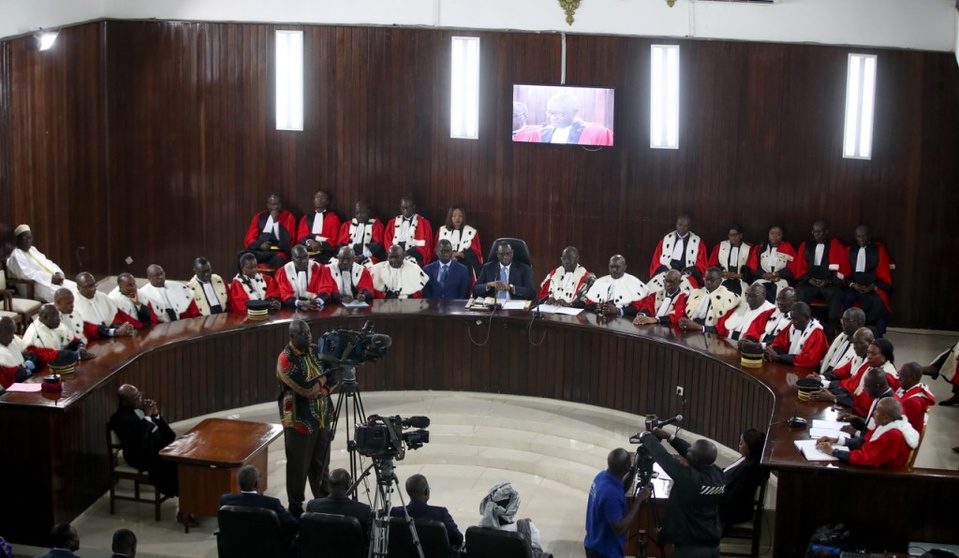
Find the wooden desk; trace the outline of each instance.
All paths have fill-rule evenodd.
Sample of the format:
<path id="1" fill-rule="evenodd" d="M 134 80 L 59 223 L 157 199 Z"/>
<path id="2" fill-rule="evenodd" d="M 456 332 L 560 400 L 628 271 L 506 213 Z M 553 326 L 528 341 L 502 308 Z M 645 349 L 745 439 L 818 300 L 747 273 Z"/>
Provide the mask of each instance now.
<path id="1" fill-rule="evenodd" d="M 179 509 L 182 513 L 211 517 L 217 517 L 220 495 L 239 492 L 236 473 L 244 465 L 255 465 L 260 472 L 260 490 L 267 490 L 268 465 L 268 445 L 284 431 L 281 425 L 259 423 L 246 421 L 211 418 L 204 420 L 160 452 L 161 458 L 178 463 Z"/>
<path id="2" fill-rule="evenodd" d="M 288 325 L 293 316 L 309 320 L 315 338 L 332 328 L 359 330 L 365 320 L 372 320 L 376 331 L 394 337 L 386 358 L 357 369 L 362 390 L 457 390 L 543 397 L 600 406 L 638 415 L 685 416 L 684 428 L 735 448 L 745 427 L 768 427 L 769 435 L 762 463 L 778 474 L 777 509 L 791 512 L 777 514 L 775 556 L 791 558 L 801 554 L 813 528 L 838 519 L 858 531 L 876 532 L 881 547 L 901 548 L 911 540 L 952 541 L 955 521 L 938 510 L 951 509 L 959 498 L 959 473 L 952 471 L 875 472 L 847 466 L 832 468 L 806 462 L 791 442 L 806 433 L 782 425 L 794 413 L 808 420 L 828 415 L 828 404 L 797 402 L 795 381 L 809 371 L 769 362 L 758 370 L 740 368 L 738 351 L 714 336 L 682 332 L 662 326 L 636 327 L 626 318 L 605 319 L 586 313 L 575 316 L 550 316 L 534 321 L 527 312 L 497 312 L 488 328 L 489 315 L 465 311 L 462 301 L 376 300 L 370 309 L 349 310 L 336 305 L 306 315 L 283 311 L 263 321 L 248 321 L 243 313 L 214 315 L 158 325 L 133 337 L 95 341 L 90 348 L 98 358 L 82 362 L 74 379 L 66 380 L 60 400 L 46 399 L 42 394 L 8 393 L 0 397 L 0 476 L 11 484 L 7 498 L 19 505 L 0 507 L 0 535 L 15 542 L 47 547 L 50 524 L 71 520 L 104 494 L 109 485 L 107 449 L 103 437 L 104 425 L 117 406 L 116 389 L 123 383 L 136 384 L 147 397 L 157 400 L 171 422 L 244 406 L 275 401 L 277 386 L 274 373 L 277 355 L 288 341 Z M 685 387 L 685 407 L 674 394 L 677 384 Z M 869 502 L 850 515 L 851 502 Z M 910 505 L 920 493 L 921 505 Z"/>

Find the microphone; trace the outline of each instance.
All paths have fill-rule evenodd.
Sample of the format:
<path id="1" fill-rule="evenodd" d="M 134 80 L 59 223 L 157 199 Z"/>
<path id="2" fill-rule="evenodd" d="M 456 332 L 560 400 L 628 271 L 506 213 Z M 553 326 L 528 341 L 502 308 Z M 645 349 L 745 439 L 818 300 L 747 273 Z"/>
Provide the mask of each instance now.
<path id="1" fill-rule="evenodd" d="M 392 340 L 390 336 L 385 334 L 371 334 L 370 337 L 371 345 L 376 348 L 386 348 L 391 346 Z"/>
<path id="2" fill-rule="evenodd" d="M 679 414 L 675 416 L 661 421 L 659 421 L 655 424 L 655 428 L 661 428 L 664 426 L 675 424 L 681 422 L 684 418 L 682 414 Z"/>
<path id="3" fill-rule="evenodd" d="M 423 416 L 411 416 L 401 422 L 404 427 L 425 428 L 430 426 L 430 421 L 429 417 Z"/>

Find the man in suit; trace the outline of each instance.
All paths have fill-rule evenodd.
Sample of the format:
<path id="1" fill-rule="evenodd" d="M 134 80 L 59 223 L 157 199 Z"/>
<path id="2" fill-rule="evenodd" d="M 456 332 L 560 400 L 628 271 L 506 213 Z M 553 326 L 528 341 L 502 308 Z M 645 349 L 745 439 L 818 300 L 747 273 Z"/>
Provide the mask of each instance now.
<path id="1" fill-rule="evenodd" d="M 111 548 L 112 552 L 111 558 L 136 558 L 137 540 L 135 533 L 128 529 L 122 528 L 115 531 L 113 535 Z"/>
<path id="2" fill-rule="evenodd" d="M 406 491 L 411 501 L 405 508 L 407 513 L 414 519 L 436 520 L 444 523 L 451 546 L 458 548 L 462 545 L 464 538 L 446 507 L 432 506 L 427 503 L 430 497 L 430 488 L 426 478 L 420 474 L 413 474 L 405 483 Z M 392 516 L 403 516 L 403 507 L 394 507 L 391 511 Z"/>
<path id="3" fill-rule="evenodd" d="M 258 482 L 261 474 L 254 465 L 245 465 L 237 473 L 237 482 L 240 488 L 240 494 L 225 494 L 220 497 L 220 506 L 229 505 L 255 507 L 274 511 L 287 537 L 291 538 L 295 536 L 299 528 L 297 520 L 290 514 L 277 498 L 263 495 L 258 492 Z"/>
<path id="4" fill-rule="evenodd" d="M 423 289 L 423 297 L 430 299 L 465 299 L 469 297 L 472 281 L 469 269 L 464 265 L 452 259 L 452 243 L 446 239 L 441 239 L 437 244 L 436 254 L 437 260 L 425 266 L 423 270 L 430 279 Z"/>
<path id="5" fill-rule="evenodd" d="M 340 468 L 330 472 L 329 481 L 330 495 L 324 498 L 316 498 L 308 502 L 305 511 L 340 515 L 354 517 L 361 523 L 365 537 L 369 536 L 372 513 L 370 506 L 366 503 L 355 501 L 349 497 L 348 491 L 352 483 L 349 472 L 344 469 Z"/>
<path id="6" fill-rule="evenodd" d="M 76 556 L 75 551 L 79 550 L 80 540 L 77 530 L 70 523 L 57 523 L 52 528 L 50 532 L 50 538 L 53 544 L 50 551 L 38 557 L 40 558 L 67 558 Z"/>
<path id="7" fill-rule="evenodd" d="M 507 242 L 500 242 L 496 250 L 497 261 L 485 263 L 473 289 L 473 294 L 478 297 L 493 296 L 499 300 L 517 299 L 532 300 L 536 293 L 533 283 L 531 267 L 525 263 L 513 261 L 514 251 L 512 246 Z"/>

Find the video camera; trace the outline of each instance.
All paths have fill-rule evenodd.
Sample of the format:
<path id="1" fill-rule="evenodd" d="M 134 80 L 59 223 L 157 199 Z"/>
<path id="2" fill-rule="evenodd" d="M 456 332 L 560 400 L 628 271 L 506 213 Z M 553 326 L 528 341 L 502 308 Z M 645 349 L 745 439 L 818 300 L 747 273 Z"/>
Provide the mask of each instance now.
<path id="1" fill-rule="evenodd" d="M 429 431 L 424 429 L 430 425 L 430 418 L 423 416 L 414 416 L 404 419 L 398 415 L 385 417 L 378 415 L 370 415 L 366 424 L 356 424 L 351 450 L 356 451 L 365 456 L 375 459 L 391 459 L 404 460 L 406 449 L 416 450 L 429 441 Z M 417 428 L 414 430 L 402 431 L 409 428 Z"/>
<path id="2" fill-rule="evenodd" d="M 647 486 L 654 477 L 653 465 L 655 461 L 650 453 L 641 443 L 641 436 L 644 432 L 640 432 L 630 437 L 628 441 L 632 444 L 637 444 L 637 448 L 632 466 L 629 473 L 629 478 L 639 477 L 639 486 Z M 645 432 L 652 432 L 655 428 L 660 428 L 667 425 L 679 423 L 683 420 L 683 416 L 679 415 L 666 419 L 657 419 L 656 414 L 646 415 L 645 426 Z"/>
<path id="3" fill-rule="evenodd" d="M 354 367 L 367 362 L 374 362 L 385 355 L 392 342 L 391 338 L 387 335 L 374 333 L 372 321 L 366 321 L 362 329 L 358 331 L 341 329 L 328 332 L 322 335 L 318 341 L 318 347 L 322 358 L 329 362 L 350 367 Z"/>

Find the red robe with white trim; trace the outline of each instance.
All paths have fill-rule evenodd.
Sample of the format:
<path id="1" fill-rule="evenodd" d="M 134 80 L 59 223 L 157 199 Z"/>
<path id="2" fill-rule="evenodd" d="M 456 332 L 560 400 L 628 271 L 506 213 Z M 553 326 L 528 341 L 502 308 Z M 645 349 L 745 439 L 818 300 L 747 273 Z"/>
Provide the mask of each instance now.
<path id="1" fill-rule="evenodd" d="M 282 299 L 277 283 L 271 276 L 259 273 L 251 279 L 240 274 L 235 276 L 229 287 L 228 295 L 231 312 L 246 312 L 246 302 L 250 300 L 265 300 L 273 298 Z"/>
<path id="2" fill-rule="evenodd" d="M 845 247 L 837 240 L 837 239 L 833 238 L 829 240 L 828 261 L 822 263 L 830 268 L 830 270 L 840 281 L 849 275 L 850 271 Z M 815 242 L 810 241 L 801 243 L 799 248 L 793 272 L 798 281 L 808 280 L 811 277 L 808 275 L 815 257 Z"/>
<path id="3" fill-rule="evenodd" d="M 876 288 L 875 292 L 882 301 L 887 310 L 891 312 L 891 306 L 889 296 L 892 281 L 890 269 L 890 259 L 883 243 L 877 242 L 870 242 L 866 247 L 865 270 L 859 274 L 854 271 L 858 257 L 859 245 L 850 246 L 847 250 L 847 257 L 850 273 L 846 278 L 847 286 L 854 282 L 862 281 L 862 284 L 874 284 Z"/>
<path id="4" fill-rule="evenodd" d="M 795 355 L 793 366 L 818 369 L 822 360 L 828 349 L 829 344 L 821 326 L 810 333 L 807 339 L 803 342 L 799 353 Z M 789 352 L 791 343 L 790 333 L 795 328 L 792 323 L 790 327 L 783 330 L 777 335 L 772 345 L 773 348 L 777 348 L 787 353 Z"/>
<path id="5" fill-rule="evenodd" d="M 879 428 L 868 431 L 865 436 L 865 442 L 860 449 L 852 450 L 849 454 L 849 463 L 857 465 L 886 468 L 901 468 L 905 466 L 912 450 L 907 443 L 904 434 L 896 428 L 886 429 L 877 439 L 876 434 Z"/>
<path id="6" fill-rule="evenodd" d="M 686 268 L 695 267 L 699 272 L 699 277 L 689 274 L 687 278 L 694 289 L 702 286 L 701 281 L 708 267 L 707 262 L 707 250 L 705 244 L 698 235 L 689 232 L 690 237 L 686 253 L 684 253 L 684 264 Z M 664 273 L 668 271 L 671 258 L 672 245 L 679 240 L 675 230 L 660 240 L 654 252 L 649 269 L 650 281 L 659 273 Z M 663 254 L 664 242 L 670 246 L 670 254 Z M 664 262 L 662 261 L 664 257 L 668 259 Z M 690 252 L 694 253 L 693 257 Z"/>
<path id="7" fill-rule="evenodd" d="M 657 317 L 661 306 L 665 301 L 665 293 L 662 291 L 657 291 L 648 295 L 639 302 L 639 315 Z M 678 292 L 671 301 L 672 307 L 664 317 L 668 318 L 670 326 L 677 327 L 679 321 L 685 314 L 688 297 L 686 293 Z"/>
<path id="8" fill-rule="evenodd" d="M 365 249 L 369 248 L 368 243 L 374 242 L 384 246 L 384 226 L 379 220 L 372 218 L 367 221 L 363 230 L 359 230 L 359 225 L 355 219 L 346 221 L 341 225 L 339 233 L 338 245 L 354 247 L 354 245 L 359 244 Z M 369 257 L 373 265 L 381 260 L 375 254 Z M 353 238 L 354 230 L 358 235 L 362 232 L 363 238 Z M 364 256 L 361 251 L 357 251 L 355 255 L 358 259 Z"/>
<path id="9" fill-rule="evenodd" d="M 326 301 L 336 289 L 335 285 L 327 267 L 311 260 L 309 264 L 307 291 Z M 297 297 L 297 291 L 292 282 L 296 280 L 294 263 L 290 262 L 276 271 L 275 278 L 282 301 L 290 306 Z M 293 273 L 293 277 L 288 276 Z"/>
<path id="10" fill-rule="evenodd" d="M 936 401 L 935 397 L 925 384 L 919 383 L 911 388 L 907 391 L 903 392 L 901 388 L 896 391 L 895 397 L 900 401 L 903 410 L 903 414 L 909 422 L 918 432 L 922 432 L 924 426 L 926 413 L 930 405 L 934 405 Z"/>
<path id="11" fill-rule="evenodd" d="M 421 254 L 424 266 L 430 262 L 434 252 L 433 241 L 433 232 L 430 222 L 421 215 L 416 214 L 412 217 L 415 224 L 411 240 L 413 245 L 408 241 L 405 251 L 413 247 Z M 384 230 L 384 248 L 388 251 L 390 247 L 396 244 L 395 240 L 403 219 L 401 214 L 388 222 Z"/>
<path id="12" fill-rule="evenodd" d="M 764 312 L 754 320 L 748 329 L 742 334 L 741 339 L 748 338 L 762 343 L 768 329 L 772 328 L 773 339 L 783 331 L 787 331 L 791 325 L 791 320 L 787 317 L 781 321 L 779 318 L 778 308 L 775 307 Z"/>
<path id="13" fill-rule="evenodd" d="M 838 385 L 853 395 L 853 414 L 865 418 L 872 404 L 873 400 L 866 392 L 864 386 L 865 372 L 871 367 L 867 361 L 863 360 L 858 370 L 848 378 L 840 382 Z M 886 374 L 887 381 L 891 389 L 897 390 L 899 386 L 899 379 L 894 365 L 886 360 L 881 367 Z"/>
<path id="14" fill-rule="evenodd" d="M 579 293 L 589 273 L 583 266 L 578 264 L 573 272 L 570 281 L 573 284 L 567 289 L 565 285 L 567 272 L 563 266 L 558 267 L 549 273 L 541 284 L 541 288 L 537 296 L 538 299 L 544 299 L 550 297 L 556 300 L 562 300 L 571 304 L 577 300 L 577 294 L 585 295 L 585 292 Z"/>
<path id="15" fill-rule="evenodd" d="M 341 221 L 334 211 L 326 210 L 324 214 L 322 226 L 320 233 L 316 235 L 312 233 L 314 221 L 318 215 L 316 211 L 304 216 L 300 219 L 296 234 L 296 243 L 305 245 L 306 240 L 311 239 L 320 242 L 326 241 L 333 247 L 338 246 L 339 242 Z"/>

